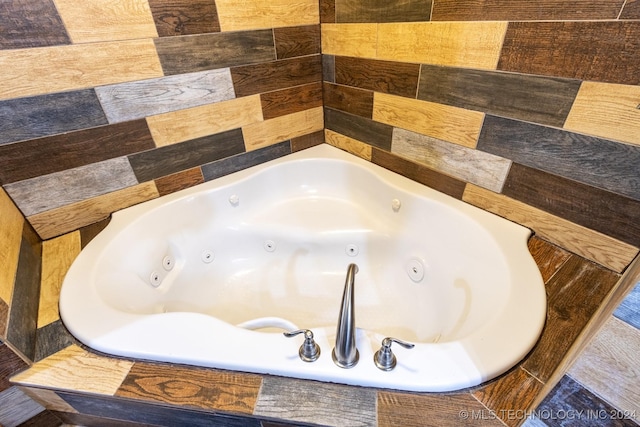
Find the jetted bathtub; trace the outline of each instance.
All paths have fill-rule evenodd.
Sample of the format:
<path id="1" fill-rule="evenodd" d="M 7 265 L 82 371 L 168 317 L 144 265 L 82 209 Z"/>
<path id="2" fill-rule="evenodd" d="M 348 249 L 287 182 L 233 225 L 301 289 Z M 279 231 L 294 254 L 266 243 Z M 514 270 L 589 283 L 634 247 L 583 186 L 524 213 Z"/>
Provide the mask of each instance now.
<path id="1" fill-rule="evenodd" d="M 61 289 L 60 310 L 64 324 L 77 339 L 96 350 L 113 355 L 350 384 L 414 391 L 448 391 L 473 386 L 501 374 L 520 361 L 536 343 L 546 318 L 546 296 L 540 273 L 526 246 L 530 230 L 443 194 L 328 145 L 321 145 L 114 213 L 110 224 L 84 248 L 69 270 Z M 350 369 L 339 368 L 331 358 L 348 265 L 358 265 L 354 283 L 356 339 L 360 362 Z M 416 344 L 411 350 L 395 344 L 390 348 L 397 357 L 397 366 L 388 372 L 377 368 L 373 357 L 386 336 Z M 285 337 L 283 331 L 311 329 L 322 352 L 315 362 L 304 362 L 298 355 L 305 336 Z"/>

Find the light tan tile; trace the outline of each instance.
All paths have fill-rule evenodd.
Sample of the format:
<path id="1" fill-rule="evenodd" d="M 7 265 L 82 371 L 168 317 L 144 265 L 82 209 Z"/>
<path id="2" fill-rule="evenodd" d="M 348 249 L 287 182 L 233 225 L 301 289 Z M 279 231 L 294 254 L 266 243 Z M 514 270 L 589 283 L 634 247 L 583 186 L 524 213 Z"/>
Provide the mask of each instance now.
<path id="1" fill-rule="evenodd" d="M 640 145 L 640 86 L 625 85 L 593 82 L 583 82 L 564 125 L 566 129 L 630 143 Z"/>
<path id="2" fill-rule="evenodd" d="M 324 125 L 322 106 L 282 116 L 272 119 L 244 126 L 242 129 L 246 150 L 250 151 L 290 139 L 322 130 Z"/>
<path id="3" fill-rule="evenodd" d="M 73 262 L 81 250 L 81 240 L 79 230 L 50 240 L 44 241 L 42 247 L 42 275 L 37 327 L 40 328 L 49 324 L 59 319 L 58 304 L 60 291 L 64 277 Z"/>
<path id="4" fill-rule="evenodd" d="M 466 147 L 475 148 L 484 118 L 484 113 L 464 109 L 435 103 L 380 93 L 374 93 L 373 120 L 416 132 L 442 140 L 455 143 Z"/>
<path id="5" fill-rule="evenodd" d="M 106 218 L 113 212 L 160 196 L 159 195 L 154 182 L 147 182 L 117 191 L 40 213 L 27 218 L 43 240 L 55 237 L 94 223 Z"/>
<path id="6" fill-rule="evenodd" d="M 571 377 L 602 398 L 617 408 L 638 414 L 640 414 L 640 389 L 637 382 L 640 377 L 640 366 L 638 362 L 638 354 L 640 354 L 640 330 L 612 316 L 583 352 L 568 372 Z"/>
<path id="7" fill-rule="evenodd" d="M 221 31 L 233 31 L 308 25 L 319 24 L 319 9 L 317 0 L 245 0 L 240 3 L 236 0 L 215 0 Z"/>
<path id="8" fill-rule="evenodd" d="M 507 22 L 432 22 L 410 23 L 389 23 L 379 24 L 377 58 L 381 59 L 410 62 L 484 69 L 496 69 L 504 37 L 507 27 Z"/>
<path id="9" fill-rule="evenodd" d="M 617 272 L 622 272 L 638 253 L 638 248 L 576 224 L 500 194 L 486 190 L 468 183 L 462 199 L 467 202 L 530 228 L 534 230 L 539 236 L 581 256 Z"/>
<path id="10" fill-rule="evenodd" d="M 83 0 L 80 8 L 76 0 L 54 0 L 58 11 L 73 43 L 83 43 L 107 41 L 158 37 L 152 14 L 147 0 Z"/>
<path id="11" fill-rule="evenodd" d="M 10 380 L 23 386 L 44 387 L 109 395 L 113 396 L 126 377 L 134 362 L 95 355 L 84 350 L 78 346 L 73 345 L 34 364 L 31 368 L 16 375 Z"/>
<path id="12" fill-rule="evenodd" d="M 349 137 L 327 129 L 324 130 L 325 137 L 325 141 L 329 144 L 362 158 L 371 162 L 372 154 L 372 147 L 368 144 L 359 141 Z"/>
<path id="13" fill-rule="evenodd" d="M 245 126 L 263 120 L 261 104 L 259 95 L 252 95 L 197 107 L 185 109 L 173 112 L 147 117 L 147 122 L 154 140 L 157 146 L 163 146 L 185 141 Z"/>
<path id="14" fill-rule="evenodd" d="M 376 59 L 377 53 L 377 24 L 322 24 L 321 29 L 322 54 Z"/>
<path id="15" fill-rule="evenodd" d="M 0 50 L 0 88 L 0 100 L 71 90 L 164 76 L 153 41 L 149 39 L 59 46 L 39 48 L 8 50 Z"/>
<path id="16" fill-rule="evenodd" d="M 18 261 L 24 223 L 24 218 L 2 187 L 0 187 L 0 266 L 0 297 L 5 303 L 10 304 L 11 300 Z"/>

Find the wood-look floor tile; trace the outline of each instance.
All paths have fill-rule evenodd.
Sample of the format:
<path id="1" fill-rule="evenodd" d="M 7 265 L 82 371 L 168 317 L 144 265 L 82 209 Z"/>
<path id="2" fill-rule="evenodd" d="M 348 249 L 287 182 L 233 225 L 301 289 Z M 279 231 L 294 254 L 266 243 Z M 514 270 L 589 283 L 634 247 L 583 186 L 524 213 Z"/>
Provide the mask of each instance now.
<path id="1" fill-rule="evenodd" d="M 14 286 L 15 276 L 18 264 L 20 243 L 22 238 L 22 232 L 25 221 L 23 215 L 18 209 L 2 187 L 0 187 L 0 263 L 3 267 L 0 270 L 0 299 L 4 301 L 6 305 L 10 304 Z M 4 330 L 0 328 L 0 335 Z"/>
<path id="2" fill-rule="evenodd" d="M 619 319 L 633 326 L 638 329 L 640 329 L 640 280 L 630 292 L 626 295 L 613 314 Z"/>
<path id="3" fill-rule="evenodd" d="M 244 126 L 242 129 L 246 151 L 250 151 L 297 137 L 313 133 L 322 130 L 324 125 L 322 107 L 316 107 L 310 109 L 286 115 Z"/>
<path id="4" fill-rule="evenodd" d="M 12 18 L 3 20 L 3 27 L 0 33 L 0 49 L 13 49 L 39 47 L 65 44 L 69 44 L 70 40 L 63 23 L 57 11 L 53 0 L 4 1 L 2 5 L 3 16 Z"/>
<path id="5" fill-rule="evenodd" d="M 338 56 L 375 59 L 377 54 L 377 30 L 378 28 L 376 24 L 337 24 L 327 23 L 321 25 L 322 38 L 321 36 L 322 53 L 325 55 L 334 55 Z"/>
<path id="6" fill-rule="evenodd" d="M 636 0 L 628 0 L 625 5 L 620 15 L 619 19 L 640 19 L 640 3 Z"/>
<path id="7" fill-rule="evenodd" d="M 49 239 L 64 234 L 105 219 L 112 213 L 118 210 L 158 197 L 157 189 L 152 181 L 141 184 L 78 202 L 28 217 L 29 222 L 43 239 Z"/>
<path id="8" fill-rule="evenodd" d="M 543 387 L 542 383 L 522 369 L 518 367 L 472 392 L 476 398 L 506 424 L 510 426 L 518 426 L 524 419 L 525 415 L 531 408 L 532 403 Z"/>
<path id="9" fill-rule="evenodd" d="M 222 31 L 237 31 L 264 28 L 273 28 L 312 25 L 319 23 L 319 9 L 317 0 L 273 0 L 266 2 L 258 0 L 248 0 L 243 3 L 243 7 L 238 7 L 236 0 L 215 0 Z"/>
<path id="10" fill-rule="evenodd" d="M 124 40 L 146 38 L 153 38 L 158 36 L 147 0 L 113 0 L 106 2 L 99 0 L 84 0 L 81 8 L 74 0 L 55 0 L 56 7 L 62 18 L 73 43 L 88 43 L 115 40 Z"/>
<path id="11" fill-rule="evenodd" d="M 34 364 L 31 368 L 18 374 L 12 378 L 12 382 L 26 386 L 71 390 L 82 392 L 112 395 L 117 391 L 133 365 L 134 362 L 95 355 L 77 346 L 73 345 Z"/>
<path id="12" fill-rule="evenodd" d="M 329 144 L 362 158 L 370 161 L 372 156 L 372 146 L 365 143 L 333 131 L 329 129 L 325 129 L 325 141 Z"/>
<path id="13" fill-rule="evenodd" d="M 207 33 L 214 32 L 219 32 L 220 28 L 215 3 L 208 0 L 193 0 L 183 1 L 161 0 L 149 0 L 149 4 L 159 36 L 172 36 Z"/>
<path id="14" fill-rule="evenodd" d="M 580 355 L 568 372 L 569 376 L 617 408 L 638 414 L 638 420 L 640 420 L 640 389 L 637 384 L 640 377 L 640 367 L 638 363 L 638 354 L 640 354 L 640 330 L 612 316 Z"/>
<path id="15" fill-rule="evenodd" d="M 19 425 L 42 412 L 44 408 L 24 393 L 17 387 L 12 387 L 4 391 L 0 392 L 0 425 L 7 426 L 15 426 Z"/>
<path id="16" fill-rule="evenodd" d="M 60 319 L 59 319 L 37 329 L 36 334 L 36 349 L 34 359 L 37 362 L 74 344 L 78 342 L 77 341 L 66 328 Z"/>
<path id="17" fill-rule="evenodd" d="M 261 376 L 243 373 L 194 368 L 189 368 L 172 365 L 154 364 L 137 362 L 132 368 L 124 381 L 116 393 L 117 396 L 154 402 L 160 402 L 187 407 L 193 407 L 239 413 L 252 414 L 258 395 L 262 381 Z"/>
<path id="18" fill-rule="evenodd" d="M 540 339 L 535 347 L 523 363 L 522 367 L 541 381 L 546 382 L 560 364 L 575 341 L 604 299 L 619 279 L 619 275 L 575 256 L 568 259 L 551 279 L 546 283 L 548 303 L 547 320 Z"/>
<path id="19" fill-rule="evenodd" d="M 540 270 L 543 280 L 546 283 L 560 267 L 571 255 L 569 252 L 534 235 L 528 242 L 528 248 L 537 265 Z"/>
<path id="20" fill-rule="evenodd" d="M 405 394 L 398 392 L 383 391 L 378 393 L 378 427 L 456 427 L 464 425 L 495 427 L 504 426 L 499 420 L 496 415 L 492 413 L 469 393 L 465 392 L 446 394 Z"/>
<path id="21" fill-rule="evenodd" d="M 26 387 L 19 387 L 22 391 L 44 407 L 49 410 L 75 413 L 77 411 L 56 394 L 54 391 L 45 389 Z"/>
<path id="22" fill-rule="evenodd" d="M 42 275 L 40 291 L 40 298 L 38 314 L 38 329 L 59 319 L 58 305 L 59 299 L 59 295 L 63 280 L 68 270 L 75 259 L 80 252 L 81 248 L 80 233 L 77 231 L 43 242 L 42 247 Z"/>
<path id="23" fill-rule="evenodd" d="M 28 364 L 20 357 L 5 343 L 0 343 L 0 391 L 4 391 L 12 386 L 9 380 L 12 375 L 28 367 Z"/>
<path id="24" fill-rule="evenodd" d="M 625 269 L 638 253 L 638 247 L 630 245 L 593 230 L 587 228 L 508 197 L 468 184 L 463 195 L 463 200 L 489 211 L 497 214 L 534 230 L 539 236 L 573 252 L 617 272 L 621 272 Z"/>
<path id="25" fill-rule="evenodd" d="M 500 192 L 512 163 L 507 159 L 477 150 L 434 138 L 429 136 L 399 128 L 395 128 L 393 132 L 392 152 L 396 154 L 425 165 L 430 168 L 458 179 L 486 188 L 495 192 Z"/>

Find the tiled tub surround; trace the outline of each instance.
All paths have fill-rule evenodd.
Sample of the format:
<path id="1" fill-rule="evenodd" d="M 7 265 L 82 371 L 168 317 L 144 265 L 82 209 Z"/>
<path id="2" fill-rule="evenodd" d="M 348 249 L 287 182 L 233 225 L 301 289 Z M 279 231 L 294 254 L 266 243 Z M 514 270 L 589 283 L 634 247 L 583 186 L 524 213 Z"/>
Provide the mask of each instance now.
<path id="1" fill-rule="evenodd" d="M 230 0 L 145 0 L 85 1 L 82 8 L 70 0 L 12 0 L 1 3 L 3 29 L 0 33 L 0 201 L 10 201 L 5 191 L 12 192 L 18 205 L 2 211 L 0 241 L 2 268 L 0 274 L 1 403 L 22 401 L 26 414 L 43 409 L 6 381 L 10 375 L 68 345 L 60 320 L 43 320 L 35 330 L 37 314 L 56 311 L 36 308 L 39 281 L 52 280 L 48 252 L 73 253 L 78 243 L 74 230 L 107 217 L 110 212 L 324 140 L 466 201 L 532 228 L 537 236 L 572 253 L 569 257 L 591 266 L 590 261 L 621 274 L 638 252 L 638 183 L 640 31 L 640 2 L 628 0 L 535 1 L 418 0 L 380 1 L 345 0 L 244 2 L 240 9 Z M 392 425 L 388 403 L 398 423 L 424 425 L 424 413 L 415 407 L 439 408 L 446 404 L 477 405 L 476 393 L 459 396 L 377 395 L 380 425 Z M 614 407 L 625 407 L 614 396 L 573 371 L 557 390 L 583 390 L 581 382 Z M 628 329 L 608 326 L 607 345 L 625 348 Z M 58 395 L 42 392 L 56 402 L 52 407 L 66 414 L 75 412 Z M 556 316 L 565 327 L 571 327 L 573 317 L 560 308 Z M 579 297 L 588 305 L 593 285 L 590 277 Z M 544 383 L 539 398 L 559 379 L 535 377 Z M 613 368 L 609 384 L 620 384 L 625 374 Z M 559 334 L 549 339 L 566 346 L 566 336 Z M 606 367 L 617 363 L 599 358 Z M 68 191 L 56 188 L 65 181 Z M 41 245 L 36 233 L 47 240 Z"/>

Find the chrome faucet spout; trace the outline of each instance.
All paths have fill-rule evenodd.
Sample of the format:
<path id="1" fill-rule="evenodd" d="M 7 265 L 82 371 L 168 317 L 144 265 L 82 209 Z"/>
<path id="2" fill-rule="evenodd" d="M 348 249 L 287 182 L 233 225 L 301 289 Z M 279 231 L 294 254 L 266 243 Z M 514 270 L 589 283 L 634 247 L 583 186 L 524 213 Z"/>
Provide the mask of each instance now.
<path id="1" fill-rule="evenodd" d="M 358 271 L 358 266 L 352 262 L 348 267 L 342 299 L 336 333 L 336 342 L 332 353 L 332 357 L 335 364 L 342 368 L 350 368 L 356 365 L 359 358 L 359 354 L 356 345 L 356 333 L 354 303 L 354 291 L 355 275 Z"/>

